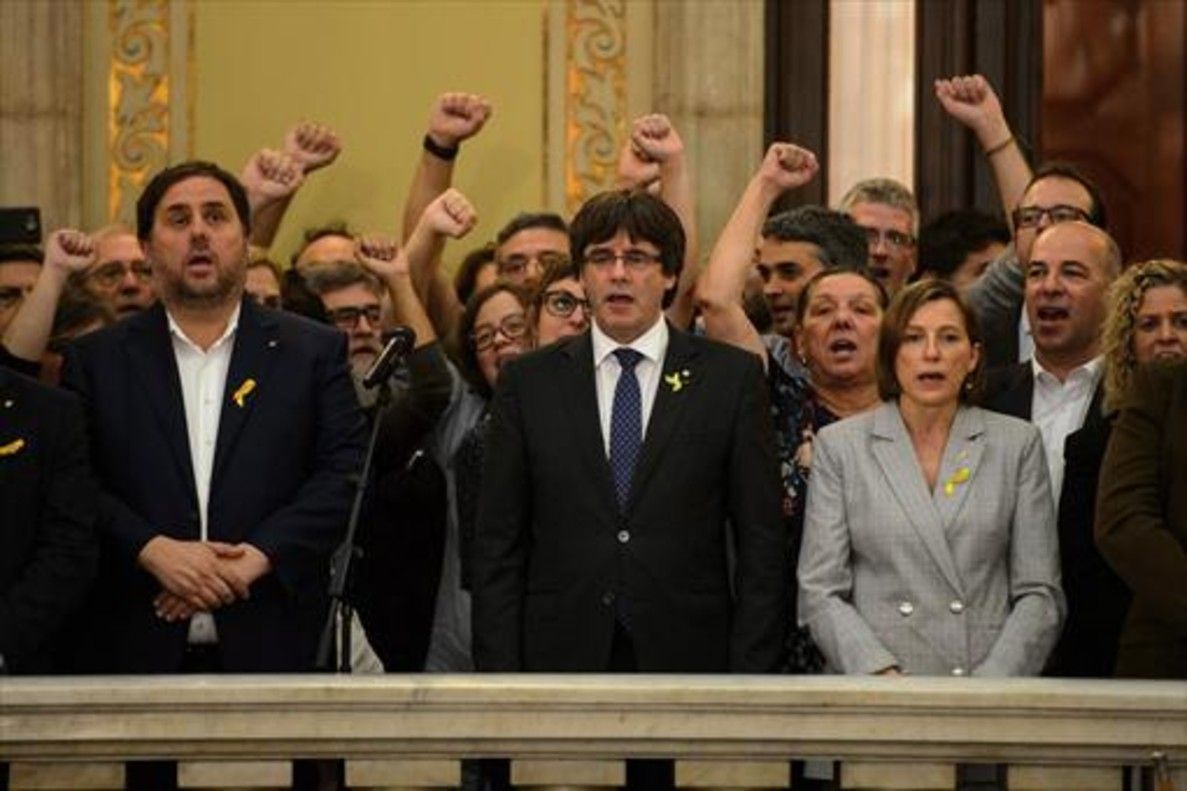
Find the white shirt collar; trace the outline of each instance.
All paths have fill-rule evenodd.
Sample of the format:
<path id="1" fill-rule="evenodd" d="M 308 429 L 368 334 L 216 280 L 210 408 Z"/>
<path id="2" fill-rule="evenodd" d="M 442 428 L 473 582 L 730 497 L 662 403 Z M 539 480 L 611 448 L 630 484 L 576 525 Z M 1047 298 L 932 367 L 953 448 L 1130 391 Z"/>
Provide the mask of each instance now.
<path id="1" fill-rule="evenodd" d="M 203 354 L 214 350 L 227 341 L 236 332 L 241 310 L 241 302 L 237 302 L 227 324 L 226 328 L 220 337 L 207 350 L 203 350 L 188 337 L 166 307 L 166 313 L 168 328 L 172 336 L 193 350 Z"/>
<path id="2" fill-rule="evenodd" d="M 1072 370 L 1063 384 L 1074 384 L 1080 382 L 1090 383 L 1094 386 L 1099 380 L 1103 372 L 1104 357 L 1101 355 Z M 1045 369 L 1035 356 L 1031 358 L 1032 373 L 1036 382 L 1043 382 L 1055 384 L 1061 384 L 1056 376 Z"/>
<path id="3" fill-rule="evenodd" d="M 662 312 L 654 325 L 629 344 L 622 344 L 614 340 L 600 330 L 596 321 L 591 322 L 591 332 L 593 356 L 595 368 L 600 366 L 607 356 L 611 355 L 617 349 L 627 347 L 638 351 L 648 360 L 661 366 L 669 340 L 669 331 Z"/>

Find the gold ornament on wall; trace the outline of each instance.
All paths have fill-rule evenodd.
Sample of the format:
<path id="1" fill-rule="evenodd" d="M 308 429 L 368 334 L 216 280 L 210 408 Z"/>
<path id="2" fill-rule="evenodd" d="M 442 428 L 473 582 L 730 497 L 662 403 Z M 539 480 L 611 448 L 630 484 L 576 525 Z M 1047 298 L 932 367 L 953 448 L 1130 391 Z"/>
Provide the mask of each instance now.
<path id="1" fill-rule="evenodd" d="M 619 141 L 625 138 L 627 109 L 626 18 L 625 0 L 569 0 L 566 17 L 565 194 L 569 214 L 573 213 L 589 195 L 613 186 L 617 162 Z"/>
<path id="2" fill-rule="evenodd" d="M 168 162 L 170 121 L 170 17 L 169 0 L 110 0 L 108 14 L 112 48 L 108 86 L 108 211 L 110 219 L 130 222 L 134 216 L 135 201 L 148 178 Z"/>

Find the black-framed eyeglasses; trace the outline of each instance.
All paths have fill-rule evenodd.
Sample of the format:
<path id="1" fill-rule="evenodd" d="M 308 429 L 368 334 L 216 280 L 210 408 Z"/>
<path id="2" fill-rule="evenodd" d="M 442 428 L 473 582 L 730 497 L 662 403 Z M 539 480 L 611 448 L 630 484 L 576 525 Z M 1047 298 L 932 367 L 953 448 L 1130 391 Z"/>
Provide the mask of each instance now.
<path id="1" fill-rule="evenodd" d="M 527 329 L 526 317 L 521 313 L 515 313 L 507 316 L 496 326 L 484 325 L 475 328 L 470 335 L 470 339 L 476 351 L 484 351 L 494 345 L 496 334 L 501 334 L 509 340 L 516 340 L 522 337 Z"/>
<path id="2" fill-rule="evenodd" d="M 344 306 L 327 311 L 327 317 L 335 325 L 341 329 L 349 331 L 357 326 L 361 318 L 365 317 L 371 326 L 377 326 L 381 317 L 381 309 L 379 305 L 370 305 L 368 306 Z"/>
<path id="3" fill-rule="evenodd" d="M 561 253 L 544 251 L 534 255 L 518 254 L 512 254 L 497 260 L 496 267 L 500 275 L 510 277 L 523 276 L 531 262 L 535 260 L 542 271 L 546 274 L 569 265 L 569 257 Z"/>
<path id="4" fill-rule="evenodd" d="M 612 267 L 617 261 L 621 260 L 625 268 L 634 271 L 640 271 L 661 260 L 662 256 L 638 249 L 629 249 L 620 253 L 606 248 L 592 250 L 584 256 L 584 262 L 599 269 Z"/>
<path id="5" fill-rule="evenodd" d="M 12 286 L 8 287 L 0 287 L 0 308 L 9 308 L 22 302 L 27 295 L 29 290 L 18 286 Z"/>
<path id="6" fill-rule="evenodd" d="M 567 291 L 562 289 L 544 292 L 542 304 L 545 310 L 551 315 L 557 318 L 569 318 L 579 306 L 587 317 L 590 313 L 590 303 L 587 299 L 579 298 Z"/>
<path id="7" fill-rule="evenodd" d="M 1045 214 L 1052 224 L 1076 221 L 1089 222 L 1089 214 L 1078 207 L 1063 204 L 1059 204 L 1051 207 L 1030 206 L 1017 208 L 1013 213 L 1013 220 L 1016 228 L 1022 228 L 1037 227 Z"/>
<path id="8" fill-rule="evenodd" d="M 129 271 L 139 283 L 143 284 L 148 282 L 151 278 L 151 266 L 145 261 L 120 261 L 116 260 L 103 263 L 88 272 L 85 277 L 103 289 L 112 289 L 122 282 Z"/>
<path id="9" fill-rule="evenodd" d="M 891 248 L 900 250 L 912 247 L 915 243 L 915 237 L 910 234 L 891 229 L 883 229 L 867 226 L 861 226 L 866 236 L 868 245 L 872 248 L 881 241 Z"/>

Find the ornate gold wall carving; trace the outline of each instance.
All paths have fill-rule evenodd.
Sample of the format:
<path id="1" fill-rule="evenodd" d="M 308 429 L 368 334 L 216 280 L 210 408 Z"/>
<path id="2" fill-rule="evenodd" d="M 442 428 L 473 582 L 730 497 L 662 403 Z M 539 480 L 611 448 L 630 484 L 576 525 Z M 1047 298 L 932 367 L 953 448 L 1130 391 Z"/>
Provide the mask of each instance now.
<path id="1" fill-rule="evenodd" d="M 109 0 L 108 18 L 111 47 L 108 81 L 107 149 L 109 158 L 108 171 L 108 219 L 130 221 L 134 215 L 135 201 L 148 177 L 168 162 L 170 147 L 171 80 L 170 75 L 170 0 Z"/>
<path id="2" fill-rule="evenodd" d="M 566 207 L 571 215 L 588 196 L 613 185 L 619 142 L 625 138 L 627 114 L 627 33 L 625 0 L 568 0 L 566 11 L 565 192 Z"/>

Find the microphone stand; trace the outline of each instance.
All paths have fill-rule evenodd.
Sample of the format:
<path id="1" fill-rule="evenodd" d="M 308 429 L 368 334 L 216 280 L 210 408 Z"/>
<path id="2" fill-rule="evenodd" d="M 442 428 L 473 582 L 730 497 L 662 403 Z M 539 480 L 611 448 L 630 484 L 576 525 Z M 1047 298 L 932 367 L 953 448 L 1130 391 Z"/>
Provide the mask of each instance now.
<path id="1" fill-rule="evenodd" d="M 362 553 L 355 545 L 355 539 L 365 494 L 370 481 L 372 462 L 376 448 L 382 415 L 391 402 L 392 394 L 389 377 L 384 377 L 378 384 L 377 401 L 361 473 L 356 485 L 356 490 L 345 537 L 331 557 L 331 578 L 328 591 L 331 600 L 328 616 L 322 631 L 315 660 L 315 667 L 321 672 L 334 672 L 333 654 L 335 625 L 341 615 L 341 652 L 338 664 L 338 672 L 349 673 L 351 669 L 351 630 L 352 608 L 345 598 L 346 586 L 352 562 Z"/>

